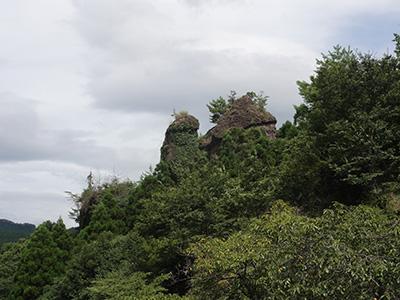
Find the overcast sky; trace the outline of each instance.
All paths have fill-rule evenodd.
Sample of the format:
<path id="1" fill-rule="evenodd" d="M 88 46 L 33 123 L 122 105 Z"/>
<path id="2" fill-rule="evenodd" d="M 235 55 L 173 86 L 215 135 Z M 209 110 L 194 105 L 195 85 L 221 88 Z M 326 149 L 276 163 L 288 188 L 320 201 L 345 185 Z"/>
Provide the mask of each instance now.
<path id="1" fill-rule="evenodd" d="M 296 80 L 307 80 L 315 68 L 315 59 L 338 43 L 380 55 L 393 49 L 392 34 L 400 31 L 400 0 L 334 0 L 117 0 L 14 0 L 1 2 L 0 18 L 0 218 L 38 224 L 47 219 L 54 220 L 61 216 L 69 227 L 75 224 L 66 216 L 72 204 L 65 196 L 64 191 L 80 192 L 85 185 L 85 178 L 92 170 L 98 180 L 105 181 L 113 176 L 135 180 L 159 160 L 159 150 L 173 111 L 186 110 L 200 118 L 202 133 L 210 127 L 206 106 L 209 100 L 236 90 L 239 94 L 249 91 L 263 91 L 270 97 L 268 107 L 280 123 L 293 117 L 293 105 L 302 101 L 297 92 Z"/>

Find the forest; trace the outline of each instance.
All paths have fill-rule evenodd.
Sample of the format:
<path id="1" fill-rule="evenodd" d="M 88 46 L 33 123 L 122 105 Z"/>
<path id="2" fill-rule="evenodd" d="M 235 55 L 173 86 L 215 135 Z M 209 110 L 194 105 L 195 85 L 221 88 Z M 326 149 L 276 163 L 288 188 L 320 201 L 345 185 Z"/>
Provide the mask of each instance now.
<path id="1" fill-rule="evenodd" d="M 47 221 L 37 227 L 30 236 L 17 242 L 2 244 L 0 252 L 0 299 L 74 299 L 78 300 L 181 299 L 400 299 L 400 35 L 394 34 L 394 52 L 378 56 L 339 46 L 335 47 L 316 61 L 315 71 L 308 80 L 297 82 L 303 103 L 295 107 L 293 121 L 284 123 L 274 132 L 270 131 L 274 119 L 268 115 L 268 97 L 251 92 L 244 95 L 251 103 L 255 116 L 268 116 L 271 123 L 233 128 L 221 133 L 215 130 L 213 138 L 196 134 L 197 120 L 185 112 L 178 113 L 168 129 L 158 165 L 136 182 L 115 180 L 97 185 L 89 174 L 86 188 L 79 194 L 69 194 L 75 204 L 70 213 L 79 226 L 68 230 L 61 219 L 56 222 Z M 229 111 L 243 99 L 233 94 L 215 99 L 208 104 L 211 123 L 221 124 Z"/>

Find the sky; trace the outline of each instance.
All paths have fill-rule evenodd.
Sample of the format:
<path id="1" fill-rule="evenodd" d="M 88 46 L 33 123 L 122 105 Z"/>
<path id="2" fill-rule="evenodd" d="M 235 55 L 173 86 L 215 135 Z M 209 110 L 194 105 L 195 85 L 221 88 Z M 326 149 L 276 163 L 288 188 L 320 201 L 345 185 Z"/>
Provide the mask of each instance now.
<path id="1" fill-rule="evenodd" d="M 54 221 L 61 217 L 69 227 L 77 225 L 67 216 L 72 204 L 64 191 L 80 193 L 86 184 L 86 176 L 92 171 L 97 182 L 106 182 L 114 177 L 135 181 L 159 161 L 159 150 L 173 111 L 186 110 L 200 119 L 202 133 L 206 132 L 210 127 L 206 105 L 210 100 L 225 95 L 234 89 L 239 95 L 249 91 L 263 91 L 269 98 L 267 109 L 276 116 L 280 124 L 293 118 L 293 105 L 301 103 L 296 84 L 296 80 L 308 80 L 316 66 L 315 60 L 338 44 L 378 55 L 392 51 L 393 32 L 400 32 L 400 4 L 398 0 L 301 0 L 56 0 L 14 0 L 1 2 L 0 20 L 0 217 L 14 221 L 38 224 L 48 219 Z"/>

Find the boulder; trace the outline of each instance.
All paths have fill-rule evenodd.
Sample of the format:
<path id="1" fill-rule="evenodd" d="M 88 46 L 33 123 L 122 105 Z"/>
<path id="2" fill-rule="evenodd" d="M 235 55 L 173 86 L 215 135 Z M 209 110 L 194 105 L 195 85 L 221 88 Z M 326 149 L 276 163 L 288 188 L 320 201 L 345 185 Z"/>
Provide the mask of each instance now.
<path id="1" fill-rule="evenodd" d="M 231 106 L 220 118 L 217 122 L 216 126 L 210 129 L 202 139 L 201 146 L 210 154 L 215 154 L 226 132 L 234 128 L 241 128 L 246 129 L 255 127 L 260 128 L 270 139 L 275 139 L 276 135 L 276 119 L 273 115 L 257 105 L 253 101 L 249 96 L 243 96 L 233 102 Z"/>

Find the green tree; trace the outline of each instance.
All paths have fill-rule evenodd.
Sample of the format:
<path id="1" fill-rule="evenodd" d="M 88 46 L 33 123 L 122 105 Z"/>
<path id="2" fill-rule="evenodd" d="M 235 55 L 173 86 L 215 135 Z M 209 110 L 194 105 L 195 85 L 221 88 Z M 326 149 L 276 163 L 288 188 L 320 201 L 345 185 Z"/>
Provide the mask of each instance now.
<path id="1" fill-rule="evenodd" d="M 85 229 L 80 233 L 82 236 L 87 235 L 91 235 L 94 239 L 98 234 L 109 231 L 118 234 L 126 233 L 128 231 L 126 221 L 125 223 L 128 201 L 128 197 L 120 197 L 120 195 L 113 194 L 112 187 L 109 187 L 104 189 L 99 195 L 99 200 L 97 204 L 93 207 L 93 211 L 91 214 L 91 221 Z"/>
<path id="2" fill-rule="evenodd" d="M 91 281 L 95 279 L 98 274 L 105 274 L 111 271 L 118 266 L 122 253 L 112 253 L 112 250 L 115 236 L 109 232 L 104 232 L 96 237 L 96 240 L 88 242 L 84 240 L 78 239 L 77 245 L 73 251 L 73 254 L 71 259 L 67 265 L 63 276 L 53 285 L 53 299 L 75 299 L 84 300 L 89 299 L 88 291 L 85 289 L 90 285 Z"/>
<path id="3" fill-rule="evenodd" d="M 176 295 L 166 295 L 165 292 L 166 292 L 165 288 L 161 287 L 161 283 L 169 276 L 160 276 L 153 280 L 148 280 L 149 274 L 138 272 L 131 274 L 126 274 L 122 272 L 111 272 L 102 278 L 96 279 L 88 289 L 91 297 L 90 299 L 97 300 L 145 300 L 152 299 L 156 300 L 179 299 L 183 299 Z"/>
<path id="4" fill-rule="evenodd" d="M 382 58 L 377 58 L 369 54 L 361 54 L 348 48 L 337 47 L 317 61 L 318 66 L 315 75 L 311 76 L 310 82 L 298 82 L 299 89 L 305 103 L 297 109 L 296 118 L 299 125 L 314 142 L 315 154 L 322 163 L 326 175 L 325 180 L 333 189 L 328 186 L 321 187 L 327 195 L 330 191 L 336 190 L 337 199 L 349 196 L 354 199 L 364 199 L 372 193 L 380 193 L 388 187 L 392 187 L 396 185 L 399 179 L 400 171 L 400 110 L 399 102 L 400 94 L 400 57 L 396 55 L 385 54 Z M 396 35 L 396 54 L 400 48 L 399 39 Z"/>
<path id="5" fill-rule="evenodd" d="M 400 228 L 399 218 L 376 208 L 361 206 L 350 208 L 338 205 L 334 209 L 326 210 L 322 216 L 315 218 L 300 215 L 294 209 L 280 201 L 275 203 L 270 213 L 256 220 L 246 229 L 232 235 L 227 239 L 205 239 L 193 245 L 190 250 L 196 257 L 194 272 L 192 294 L 200 299 L 374 299 L 397 299 L 400 284 L 398 280 L 400 274 L 399 259 L 400 240 L 398 236 Z"/>
<path id="6" fill-rule="evenodd" d="M 71 237 L 61 219 L 54 223 L 48 221 L 38 226 L 37 228 L 21 251 L 21 259 L 15 274 L 15 288 L 12 295 L 17 299 L 36 299 L 42 295 L 44 291 L 52 285 L 58 277 L 64 274 L 66 263 L 70 257 L 70 251 L 72 247 L 72 242 Z"/>
<path id="7" fill-rule="evenodd" d="M 12 299 L 11 293 L 14 289 L 14 276 L 18 269 L 19 264 L 21 259 L 21 251 L 24 247 L 26 241 L 21 241 L 16 243 L 11 243 L 2 245 L 0 249 L 0 299 Z"/>
<path id="8" fill-rule="evenodd" d="M 218 97 L 217 99 L 211 100 L 209 104 L 207 104 L 210 114 L 210 122 L 215 123 L 220 119 L 220 118 L 226 111 L 229 108 L 230 104 L 222 97 Z"/>
<path id="9" fill-rule="evenodd" d="M 277 136 L 280 138 L 292 139 L 298 135 L 298 130 L 296 126 L 289 121 L 284 122 L 277 132 Z"/>

